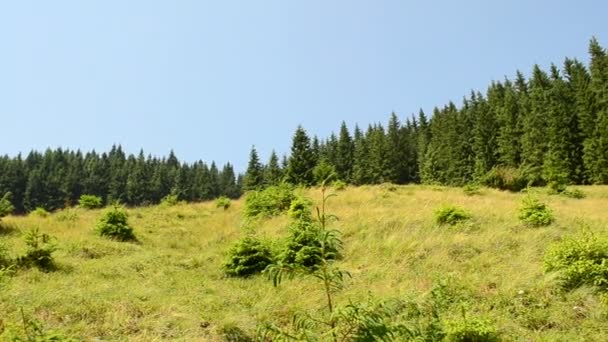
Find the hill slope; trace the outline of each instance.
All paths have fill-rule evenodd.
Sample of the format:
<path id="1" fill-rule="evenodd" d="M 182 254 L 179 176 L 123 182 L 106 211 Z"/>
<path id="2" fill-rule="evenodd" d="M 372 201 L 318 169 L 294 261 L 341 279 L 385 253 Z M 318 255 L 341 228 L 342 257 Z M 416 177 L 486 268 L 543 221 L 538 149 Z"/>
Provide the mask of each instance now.
<path id="1" fill-rule="evenodd" d="M 217 209 L 213 203 L 150 207 L 129 209 L 130 221 L 139 239 L 139 243 L 124 243 L 102 239 L 94 234 L 93 228 L 101 212 L 72 209 L 47 216 L 8 217 L 3 219 L 6 228 L 0 236 L 0 241 L 16 256 L 25 248 L 21 234 L 33 226 L 57 238 L 59 250 L 54 254 L 59 269 L 47 274 L 31 268 L 0 279 L 0 327 L 19 331 L 22 320 L 20 309 L 29 317 L 39 320 L 44 327 L 80 339 L 124 339 L 144 341 L 172 339 L 191 340 L 222 340 L 222 334 L 240 329 L 251 335 L 259 323 L 270 321 L 286 325 L 296 311 L 322 309 L 323 297 L 315 283 L 308 279 L 287 281 L 277 288 L 264 275 L 243 279 L 225 277 L 222 268 L 228 249 L 244 233 L 243 201 L 235 201 L 228 210 Z M 563 237 L 578 234 L 586 227 L 598 236 L 608 236 L 608 187 L 581 187 L 588 197 L 580 200 L 546 195 L 539 188 L 537 196 L 554 210 L 557 221 L 548 227 L 532 228 L 522 225 L 517 218 L 519 203 L 525 195 L 483 189 L 481 195 L 465 196 L 461 189 L 423 186 L 382 186 L 346 188 L 329 201 L 329 210 L 341 219 L 333 226 L 343 233 L 345 252 L 339 266 L 352 272 L 352 282 L 336 296 L 339 303 L 363 300 L 370 294 L 377 298 L 422 298 L 438 283 L 445 284 L 455 301 L 444 314 L 445 320 L 462 318 L 462 306 L 469 315 L 488 317 L 506 340 L 567 340 L 608 341 L 606 325 L 607 306 L 601 303 L 601 297 L 588 287 L 568 292 L 559 291 L 554 276 L 543 274 L 542 261 L 547 246 Z M 444 204 L 454 204 L 468 209 L 472 214 L 472 220 L 455 227 L 438 226 L 434 221 L 434 210 Z M 286 235 L 287 216 L 249 222 L 261 235 L 276 242 Z M 304 193 L 315 201 L 320 196 L 317 188 Z"/>

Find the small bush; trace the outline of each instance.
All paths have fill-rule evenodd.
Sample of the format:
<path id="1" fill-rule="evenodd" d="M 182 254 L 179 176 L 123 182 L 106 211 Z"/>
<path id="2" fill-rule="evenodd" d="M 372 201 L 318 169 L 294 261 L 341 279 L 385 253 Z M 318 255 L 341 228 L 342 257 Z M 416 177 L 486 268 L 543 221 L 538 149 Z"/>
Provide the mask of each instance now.
<path id="1" fill-rule="evenodd" d="M 136 239 L 132 228 L 128 224 L 128 215 L 124 210 L 117 206 L 105 212 L 96 225 L 96 230 L 99 235 L 120 241 L 127 241 Z"/>
<path id="2" fill-rule="evenodd" d="M 72 209 L 68 208 L 59 212 L 56 216 L 56 220 L 60 222 L 67 222 L 65 221 L 71 222 L 76 221 L 78 218 L 78 212 Z"/>
<path id="3" fill-rule="evenodd" d="M 278 215 L 287 210 L 291 204 L 291 201 L 295 198 L 292 187 L 286 184 L 282 184 L 275 186 L 271 186 L 263 190 L 249 192 L 245 200 L 245 208 L 244 212 L 246 217 L 267 216 L 271 216 Z"/>
<path id="4" fill-rule="evenodd" d="M 435 212 L 435 222 L 441 225 L 446 224 L 453 225 L 463 221 L 465 221 L 471 218 L 471 214 L 467 211 L 465 209 L 453 206 L 445 206 L 438 208 Z"/>
<path id="5" fill-rule="evenodd" d="M 475 318 L 463 318 L 462 320 L 454 321 L 448 323 L 446 329 L 447 334 L 445 340 L 452 342 L 496 342 L 500 341 L 500 336 L 493 324 L 487 320 Z"/>
<path id="6" fill-rule="evenodd" d="M 600 239 L 588 234 L 578 239 L 570 238 L 549 247 L 544 256 L 544 270 L 547 272 L 558 272 L 563 287 L 567 289 L 572 289 L 582 285 L 587 285 L 596 286 L 604 291 L 608 291 L 608 239 Z"/>
<path id="7" fill-rule="evenodd" d="M 586 195 L 582 190 L 578 189 L 566 189 L 560 194 L 566 197 L 577 199 L 582 199 L 586 197 Z"/>
<path id="8" fill-rule="evenodd" d="M 101 197 L 93 195 L 84 194 L 80 196 L 79 201 L 79 207 L 86 209 L 92 209 L 101 208 L 103 205 L 103 201 Z"/>
<path id="9" fill-rule="evenodd" d="M 231 205 L 231 200 L 228 198 L 224 196 L 220 196 L 222 197 L 217 198 L 215 202 L 217 208 L 223 208 L 223 210 L 227 210 Z"/>
<path id="10" fill-rule="evenodd" d="M 180 201 L 178 196 L 173 194 L 169 194 L 162 198 L 160 204 L 164 206 L 174 206 L 180 204 Z"/>
<path id="11" fill-rule="evenodd" d="M 40 234 L 38 228 L 34 228 L 27 232 L 24 238 L 27 247 L 26 254 L 17 259 L 17 263 L 19 266 L 27 268 L 32 267 L 36 267 L 43 271 L 48 271 L 52 269 L 54 265 L 52 254 L 57 249 L 54 241 L 48 234 Z"/>
<path id="12" fill-rule="evenodd" d="M 341 180 L 336 180 L 332 182 L 332 187 L 335 189 L 333 190 L 339 191 L 343 190 L 347 187 L 347 183 Z"/>
<path id="13" fill-rule="evenodd" d="M 43 218 L 44 218 L 48 217 L 50 214 L 47 210 L 41 207 L 38 207 L 29 214 Z"/>
<path id="14" fill-rule="evenodd" d="M 9 254 L 9 251 L 7 247 L 0 241 L 0 269 L 4 269 L 7 268 L 12 265 L 12 260 Z"/>
<path id="15" fill-rule="evenodd" d="M 290 217 L 296 220 L 307 220 L 307 221 L 311 219 L 311 214 L 312 202 L 304 197 L 296 197 L 291 203 L 289 208 L 288 213 Z"/>
<path id="16" fill-rule="evenodd" d="M 313 170 L 313 174 L 314 178 L 316 184 L 329 184 L 336 179 L 337 174 L 334 166 L 326 160 L 322 159 L 321 161 L 317 163 Z"/>
<path id="17" fill-rule="evenodd" d="M 487 174 L 482 177 L 481 182 L 482 185 L 492 188 L 516 192 L 520 191 L 527 187 L 527 182 L 525 178 L 519 170 L 515 168 L 505 167 L 497 167 L 490 170 Z"/>
<path id="18" fill-rule="evenodd" d="M 290 235 L 286 243 L 284 248 L 279 257 L 280 264 L 299 266 L 313 271 L 323 260 L 323 236 L 324 232 L 317 223 L 308 221 L 296 221 L 289 227 Z M 340 258 L 340 251 L 341 247 L 337 240 L 328 240 L 329 244 L 325 245 L 325 259 L 330 260 L 334 260 Z"/>
<path id="19" fill-rule="evenodd" d="M 464 194 L 468 196 L 480 195 L 481 194 L 481 190 L 479 185 L 471 183 L 464 185 L 463 190 Z"/>
<path id="20" fill-rule="evenodd" d="M 262 272 L 265 268 L 273 262 L 273 256 L 270 248 L 262 241 L 253 236 L 249 235 L 239 241 L 230 249 L 228 259 L 224 266 L 224 270 L 227 275 L 237 277 L 247 277 L 254 274 Z"/>
<path id="21" fill-rule="evenodd" d="M 543 203 L 534 198 L 530 197 L 526 197 L 523 201 L 520 207 L 519 212 L 519 219 L 527 225 L 535 227 L 545 226 L 549 225 L 554 221 L 554 217 L 552 211 Z"/>
<path id="22" fill-rule="evenodd" d="M 7 192 L 0 200 L 0 219 L 12 213 L 15 209 L 11 201 L 12 196 L 12 192 Z"/>
<path id="23" fill-rule="evenodd" d="M 252 342 L 255 340 L 247 334 L 244 330 L 237 326 L 229 323 L 224 325 L 219 328 L 219 335 L 223 337 L 223 341 L 228 342 Z"/>

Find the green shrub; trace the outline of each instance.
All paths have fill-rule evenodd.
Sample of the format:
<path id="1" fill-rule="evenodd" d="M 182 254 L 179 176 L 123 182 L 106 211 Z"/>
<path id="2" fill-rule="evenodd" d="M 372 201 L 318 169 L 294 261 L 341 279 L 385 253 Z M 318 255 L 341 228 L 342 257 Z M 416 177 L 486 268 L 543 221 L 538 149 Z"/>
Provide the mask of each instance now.
<path id="1" fill-rule="evenodd" d="M 4 194 L 4 195 L 0 200 L 0 219 L 12 213 L 15 209 L 11 201 L 12 195 L 11 191 Z"/>
<path id="2" fill-rule="evenodd" d="M 293 193 L 293 189 L 288 183 L 275 186 L 271 186 L 263 190 L 249 192 L 245 200 L 245 206 L 244 213 L 246 217 L 267 216 L 271 216 L 278 215 L 287 210 L 291 204 L 291 202 L 295 197 Z"/>
<path id="3" fill-rule="evenodd" d="M 56 220 L 60 222 L 67 222 L 65 221 L 71 222 L 75 221 L 78 219 L 78 215 L 77 211 L 69 208 L 66 208 L 58 213 L 56 216 Z"/>
<path id="4" fill-rule="evenodd" d="M 98 221 L 96 228 L 97 233 L 101 236 L 121 241 L 135 240 L 136 238 L 132 229 L 128 223 L 128 215 L 124 210 L 117 206 L 112 207 L 114 208 L 107 210 Z"/>
<path id="5" fill-rule="evenodd" d="M 454 206 L 445 206 L 438 208 L 435 212 L 435 222 L 441 225 L 446 224 L 453 225 L 463 221 L 465 221 L 471 218 L 471 214 L 469 212 L 462 208 Z"/>
<path id="6" fill-rule="evenodd" d="M 302 267 L 306 269 L 313 270 L 323 261 L 323 236 L 324 232 L 321 228 L 318 223 L 309 221 L 300 220 L 293 223 L 289 226 L 290 234 L 284 248 L 279 257 L 280 264 L 289 265 Z M 341 246 L 337 240 L 329 240 L 330 244 L 325 247 L 325 260 L 334 260 L 339 258 Z"/>
<path id="7" fill-rule="evenodd" d="M 480 195 L 481 193 L 481 189 L 479 185 L 477 184 L 469 183 L 464 186 L 463 189 L 464 194 L 468 196 Z"/>
<path id="8" fill-rule="evenodd" d="M 334 190 L 339 191 L 343 190 L 347 187 L 347 183 L 341 180 L 336 180 L 332 182 L 332 186 Z"/>
<path id="9" fill-rule="evenodd" d="M 545 204 L 534 198 L 527 196 L 529 197 L 524 198 L 519 210 L 519 219 L 527 225 L 535 227 L 545 226 L 549 225 L 554 221 L 554 217 L 552 212 Z"/>
<path id="10" fill-rule="evenodd" d="M 39 217 L 44 218 L 48 217 L 50 214 L 47 210 L 41 207 L 38 207 L 29 214 L 34 215 Z"/>
<path id="11" fill-rule="evenodd" d="M 86 209 L 92 209 L 101 208 L 103 205 L 103 201 L 101 197 L 93 195 L 85 194 L 84 194 L 80 196 L 79 201 L 79 207 Z"/>
<path id="12" fill-rule="evenodd" d="M 578 189 L 569 189 L 567 188 L 560 194 L 566 197 L 577 199 L 582 199 L 586 197 L 586 195 L 582 190 Z"/>
<path id="13" fill-rule="evenodd" d="M 508 167 L 495 167 L 482 177 L 481 184 L 488 187 L 502 190 L 506 190 L 515 192 L 520 191 L 527 187 L 527 181 L 520 171 L 519 169 Z"/>
<path id="14" fill-rule="evenodd" d="M 547 272 L 558 272 L 563 287 L 567 289 L 572 289 L 582 285 L 587 285 L 596 286 L 604 291 L 608 291 L 608 239 L 604 238 L 600 239 L 588 234 L 577 239 L 569 238 L 564 240 L 549 247 L 546 252 L 544 258 L 544 270 Z"/>
<path id="15" fill-rule="evenodd" d="M 34 228 L 27 232 L 24 238 L 27 247 L 26 254 L 17 259 L 17 264 L 21 267 L 29 268 L 30 267 L 36 267 L 41 270 L 46 271 L 51 270 L 54 266 L 52 254 L 57 248 L 53 238 L 46 234 L 40 234 L 38 228 Z"/>
<path id="16" fill-rule="evenodd" d="M 174 194 L 169 194 L 162 198 L 160 204 L 164 206 L 174 206 L 180 204 L 180 201 L 178 196 Z"/>
<path id="17" fill-rule="evenodd" d="M 229 324 L 225 324 L 218 329 L 219 335 L 223 337 L 223 341 L 228 342 L 252 342 L 255 340 L 247 334 L 244 330 L 237 326 L 231 323 L 227 323 Z"/>
<path id="18" fill-rule="evenodd" d="M 549 194 L 559 194 L 563 192 L 567 189 L 567 185 L 561 182 L 551 181 L 553 182 L 549 182 L 547 186 L 549 189 Z"/>
<path id="19" fill-rule="evenodd" d="M 311 214 L 312 202 L 306 198 L 302 197 L 297 197 L 292 200 L 289 208 L 288 213 L 290 217 L 296 220 L 305 220 L 307 221 L 311 219 Z"/>
<path id="20" fill-rule="evenodd" d="M 231 200 L 228 198 L 224 196 L 220 196 L 222 197 L 217 198 L 215 202 L 217 208 L 223 208 L 223 210 L 227 210 L 231 205 Z"/>
<path id="21" fill-rule="evenodd" d="M 254 274 L 262 272 L 265 268 L 273 262 L 273 256 L 271 250 L 267 244 L 252 235 L 249 235 L 239 241 L 231 247 L 227 261 L 224 265 L 224 270 L 227 275 L 237 277 L 247 277 Z"/>
<path id="22" fill-rule="evenodd" d="M 500 341 L 500 336 L 493 324 L 487 320 L 476 318 L 463 318 L 462 320 L 454 321 L 448 323 L 446 329 L 446 334 L 445 341 L 456 342 L 495 342 Z"/>
<path id="23" fill-rule="evenodd" d="M 7 268 L 12 265 L 12 260 L 9 254 L 9 251 L 7 247 L 0 240 L 0 269 L 4 269 Z"/>
<path id="24" fill-rule="evenodd" d="M 326 160 L 322 159 L 321 161 L 317 163 L 313 170 L 313 174 L 315 182 L 315 184 L 329 184 L 336 179 L 337 174 L 334 166 Z"/>

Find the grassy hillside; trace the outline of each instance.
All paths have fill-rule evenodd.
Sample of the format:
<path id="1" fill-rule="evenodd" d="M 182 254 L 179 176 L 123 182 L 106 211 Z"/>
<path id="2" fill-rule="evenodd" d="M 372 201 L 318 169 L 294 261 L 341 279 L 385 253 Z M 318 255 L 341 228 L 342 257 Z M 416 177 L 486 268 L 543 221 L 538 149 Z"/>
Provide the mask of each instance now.
<path id="1" fill-rule="evenodd" d="M 243 226 L 255 227 L 259 235 L 277 242 L 286 235 L 287 215 L 247 223 L 243 216 L 244 201 L 235 201 L 226 212 L 210 203 L 150 207 L 129 209 L 129 219 L 138 238 L 136 243 L 110 241 L 94 234 L 94 225 L 102 210 L 72 209 L 47 216 L 6 217 L 0 239 L 13 255 L 20 255 L 25 248 L 22 233 L 34 226 L 57 238 L 59 250 L 54 254 L 58 270 L 46 273 L 34 269 L 20 270 L 0 280 L 0 329 L 22 331 L 22 315 L 40 321 L 43 327 L 79 339 L 152 341 L 169 339 L 220 341 L 236 327 L 251 335 L 259 323 L 270 321 L 287 325 L 296 311 L 322 309 L 323 297 L 316 283 L 309 279 L 286 281 L 277 288 L 264 275 L 243 279 L 225 277 L 222 268 L 228 248 L 243 235 Z M 588 196 L 582 200 L 550 195 L 543 189 L 533 190 L 555 212 L 556 221 L 548 227 L 534 228 L 525 226 L 518 221 L 518 207 L 524 195 L 485 189 L 479 195 L 467 196 L 458 187 L 384 186 L 348 188 L 329 201 L 329 210 L 341 219 L 332 226 L 342 231 L 345 248 L 340 267 L 350 271 L 353 276 L 347 287 L 336 295 L 339 304 L 365 300 L 370 294 L 377 298 L 409 298 L 421 301 L 437 283 L 445 284 L 447 295 L 454 299 L 441 319 L 461 319 L 463 310 L 470 316 L 486 317 L 493 322 L 505 340 L 540 341 L 608 341 L 607 307 L 592 288 L 582 287 L 572 291 L 561 291 L 554 276 L 543 272 L 542 263 L 545 248 L 564 237 L 579 234 L 586 228 L 598 236 L 608 236 L 608 187 L 580 187 Z M 473 219 L 453 227 L 437 225 L 434 220 L 434 209 L 446 204 L 461 206 L 471 212 Z M 318 202 L 319 189 L 304 190 L 305 195 Z"/>

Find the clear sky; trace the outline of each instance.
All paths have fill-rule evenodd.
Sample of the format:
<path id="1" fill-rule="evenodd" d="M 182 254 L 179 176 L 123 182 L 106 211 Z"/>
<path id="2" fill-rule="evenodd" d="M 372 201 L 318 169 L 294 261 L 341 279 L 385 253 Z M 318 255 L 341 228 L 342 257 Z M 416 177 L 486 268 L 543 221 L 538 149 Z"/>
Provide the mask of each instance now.
<path id="1" fill-rule="evenodd" d="M 162 1 L 149 0 L 47 1 L 18 0 L 0 2 L 0 154 L 12 154 L 50 147 L 106 151 L 116 142 L 134 154 L 141 148 L 154 155 L 166 155 L 172 148 L 181 160 L 230 161 L 243 172 L 251 146 L 255 144 L 264 162 L 273 148 L 281 154 L 288 152 L 295 126 L 302 124 L 310 134 L 325 137 L 345 120 L 351 128 L 357 123 L 364 127 L 371 122 L 385 122 L 393 110 L 403 119 L 422 108 L 427 112 L 452 100 L 458 103 L 472 89 L 484 91 L 491 81 L 513 76 L 518 68 L 528 75 L 534 62 L 546 68 L 552 61 L 560 65 L 566 55 L 588 62 L 587 44 L 594 34 L 605 48 L 608 44 L 608 2 L 599 0 L 507 1 L 272 0 Z"/>

